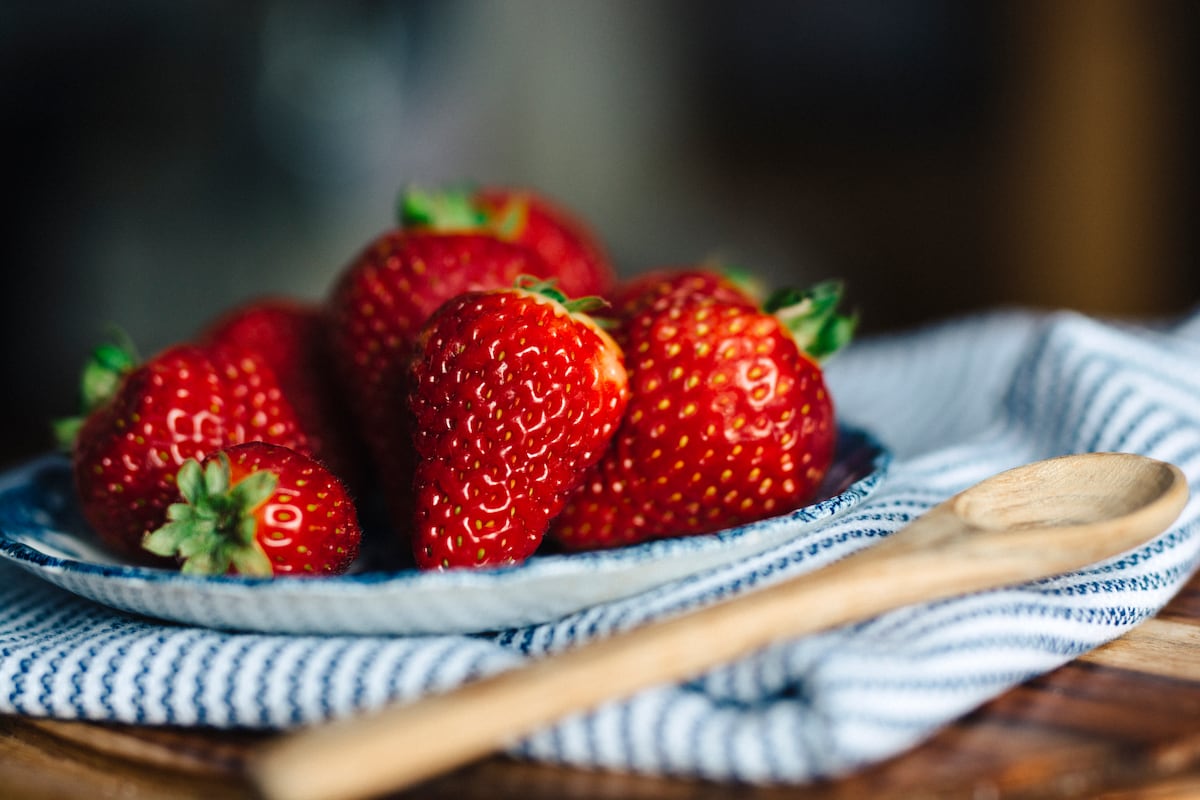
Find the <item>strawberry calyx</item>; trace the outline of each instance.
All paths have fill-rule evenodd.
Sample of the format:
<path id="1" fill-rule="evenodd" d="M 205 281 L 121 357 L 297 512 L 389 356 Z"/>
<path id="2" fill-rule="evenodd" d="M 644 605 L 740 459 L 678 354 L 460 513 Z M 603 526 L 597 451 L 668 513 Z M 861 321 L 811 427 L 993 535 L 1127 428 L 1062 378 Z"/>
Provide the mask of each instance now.
<path id="1" fill-rule="evenodd" d="M 481 232 L 509 241 L 515 240 L 524 226 L 528 209 L 527 203 L 516 195 L 498 209 L 490 209 L 479 203 L 470 189 L 444 189 L 433 191 L 414 187 L 402 192 L 398 204 L 398 215 L 401 227 L 426 229 L 438 232 Z"/>
<path id="2" fill-rule="evenodd" d="M 110 333 L 112 341 L 102 343 L 94 349 L 81 374 L 79 395 L 81 411 L 78 415 L 55 420 L 52 424 L 55 438 L 61 448 L 67 451 L 72 447 L 85 420 L 93 411 L 106 405 L 115 397 L 124 377 L 136 367 L 140 360 L 130 338 L 120 329 L 114 328 Z"/>
<path id="3" fill-rule="evenodd" d="M 594 311 L 605 308 L 611 304 L 603 297 L 591 295 L 577 298 L 570 298 L 557 287 L 557 282 L 554 278 L 546 279 L 528 275 L 523 275 L 518 277 L 514 284 L 515 288 L 542 296 L 561 304 L 571 315 L 580 314 L 590 315 Z"/>
<path id="4" fill-rule="evenodd" d="M 431 191 L 414 187 L 401 192 L 398 202 L 398 216 L 402 227 L 430 228 L 439 231 L 478 230 L 487 224 L 487 216 L 472 200 L 469 192 L 464 190 L 449 190 Z"/>
<path id="5" fill-rule="evenodd" d="M 230 463 L 227 454 L 219 453 L 203 466 L 194 459 L 189 459 L 178 470 L 176 482 L 183 500 L 167 507 L 167 523 L 144 537 L 143 548 L 156 555 L 181 558 L 181 573 L 201 575 L 224 575 L 232 569 L 241 575 L 272 576 L 271 564 L 256 540 L 257 526 L 255 510 L 269 499 L 278 485 L 278 477 L 270 471 L 257 471 L 232 484 Z"/>
<path id="6" fill-rule="evenodd" d="M 858 321 L 857 314 L 847 316 L 836 312 L 844 289 L 839 281 L 824 281 L 804 290 L 785 288 L 773 292 L 764 305 L 764 311 L 773 314 L 788 328 L 800 349 L 818 362 L 827 359 L 847 344 L 853 336 Z"/>

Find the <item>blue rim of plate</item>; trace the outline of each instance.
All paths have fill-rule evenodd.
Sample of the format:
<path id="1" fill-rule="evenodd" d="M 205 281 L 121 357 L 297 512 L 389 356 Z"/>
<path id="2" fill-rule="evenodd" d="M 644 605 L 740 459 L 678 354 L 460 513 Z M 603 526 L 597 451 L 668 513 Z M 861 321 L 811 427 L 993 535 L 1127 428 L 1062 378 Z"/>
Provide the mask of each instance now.
<path id="1" fill-rule="evenodd" d="M 87 581 L 109 579 L 138 585 L 169 584 L 199 591 L 251 586 L 256 594 L 334 595 L 342 589 L 411 587 L 423 591 L 497 587 L 564 576 L 610 574 L 663 561 L 724 550 L 768 527 L 797 524 L 804 526 L 833 517 L 859 504 L 885 480 L 893 454 L 867 430 L 843 425 L 839 430 L 839 450 L 816 502 L 782 515 L 706 535 L 660 539 L 623 548 L 576 553 L 535 555 L 523 564 L 480 570 L 419 571 L 413 568 L 375 570 L 368 563 L 358 571 L 339 576 L 287 579 L 234 576 L 190 576 L 170 569 L 120 563 L 115 556 L 111 563 L 77 557 L 79 553 L 103 553 L 103 549 L 78 512 L 67 458 L 61 454 L 41 456 L 0 476 L 0 556 L 44 578 L 78 577 Z M 94 595 L 66 587 L 95 600 Z"/>

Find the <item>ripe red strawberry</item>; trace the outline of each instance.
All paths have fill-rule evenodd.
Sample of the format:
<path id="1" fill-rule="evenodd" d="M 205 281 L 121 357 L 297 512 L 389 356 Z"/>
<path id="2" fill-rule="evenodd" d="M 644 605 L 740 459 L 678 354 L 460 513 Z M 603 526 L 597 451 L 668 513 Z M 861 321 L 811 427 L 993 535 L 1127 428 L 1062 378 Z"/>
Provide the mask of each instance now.
<path id="1" fill-rule="evenodd" d="M 258 576 L 285 575 L 328 575 L 344 573 L 357 555 L 361 538 L 355 507 L 342 483 L 318 462 L 294 450 L 262 442 L 249 442 L 221 450 L 200 462 L 191 458 L 179 468 L 177 481 L 180 500 L 167 509 L 168 522 L 145 537 L 143 547 L 158 556 L 179 558 L 183 573 L 207 575 L 236 574 Z"/>
<path id="2" fill-rule="evenodd" d="M 568 549 L 611 547 L 660 537 L 704 533 L 790 511 L 811 499 L 832 460 L 836 434 L 834 408 L 817 361 L 848 340 L 853 322 L 835 313 L 840 288 L 824 283 L 808 293 L 784 295 L 767 305 L 777 313 L 763 312 L 741 301 L 725 302 L 701 295 L 681 296 L 672 303 L 653 303 L 623 324 L 632 393 L 626 417 L 610 448 L 553 524 L 551 536 Z"/>
<path id="3" fill-rule="evenodd" d="M 265 297 L 241 305 L 228 311 L 207 325 L 199 336 L 199 342 L 209 346 L 231 347 L 256 353 L 273 370 L 285 396 L 294 408 L 314 455 L 350 486 L 361 487 L 365 470 L 357 436 L 345 405 L 345 399 L 334 374 L 323 310 L 318 305 L 286 297 Z"/>
<path id="4" fill-rule="evenodd" d="M 402 224 L 408 228 L 447 231 L 469 231 L 484 232 L 533 249 L 550 267 L 552 272 L 544 277 L 555 277 L 559 290 L 570 297 L 605 296 L 615 283 L 615 271 L 600 241 L 583 221 L 548 198 L 532 190 L 498 187 L 487 187 L 472 191 L 447 189 L 433 192 L 411 189 L 402 196 L 400 206 Z"/>
<path id="5" fill-rule="evenodd" d="M 307 439 L 269 367 L 253 354 L 181 345 L 169 349 L 136 368 L 128 358 L 114 362 L 113 367 L 124 374 L 97 383 L 105 385 L 110 395 L 84 399 L 89 413 L 77 430 L 72 446 L 73 470 L 85 517 L 106 544 L 130 558 L 147 558 L 140 545 L 144 534 L 163 524 L 167 506 L 177 498 L 175 479 L 179 467 L 190 458 L 201 459 L 222 448 L 248 441 L 263 440 L 307 451 Z"/>
<path id="6" fill-rule="evenodd" d="M 446 301 L 465 292 L 511 287 L 521 275 L 545 276 L 549 270 L 537 255 L 525 248 L 482 234 L 444 234 L 392 231 L 381 235 L 353 261 L 340 277 L 328 302 L 332 348 L 362 439 L 369 448 L 395 522 L 406 531 L 411 522 L 412 467 L 413 463 L 411 415 L 407 412 L 408 368 L 416 335 L 434 311 Z"/>
<path id="7" fill-rule="evenodd" d="M 627 320 L 646 312 L 653 306 L 663 307 L 686 300 L 701 298 L 731 304 L 755 307 L 759 305 L 759 289 L 750 277 L 732 270 L 703 267 L 679 267 L 655 270 L 621 283 L 610 296 L 612 308 L 611 316 L 618 320 Z"/>
<path id="8" fill-rule="evenodd" d="M 523 561 L 537 549 L 547 527 L 587 469 L 601 457 L 619 423 L 628 398 L 627 379 L 619 347 L 582 310 L 582 301 L 570 302 L 547 285 L 523 282 L 521 288 L 470 293 L 450 301 L 435 314 L 421 334 L 419 356 L 413 363 L 412 407 L 416 422 L 415 524 L 414 553 L 418 566 L 425 569 L 493 565 Z"/>

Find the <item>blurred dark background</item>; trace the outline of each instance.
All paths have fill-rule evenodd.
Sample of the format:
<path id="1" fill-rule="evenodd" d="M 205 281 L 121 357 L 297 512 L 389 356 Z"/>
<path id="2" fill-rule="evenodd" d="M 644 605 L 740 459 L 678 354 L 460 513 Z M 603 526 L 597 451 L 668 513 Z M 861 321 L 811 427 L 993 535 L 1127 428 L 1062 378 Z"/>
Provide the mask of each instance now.
<path id="1" fill-rule="evenodd" d="M 732 3 L 713 0 L 410 0 L 406 2 L 248 2 L 46 0 L 0 3 L 0 110 L 6 169 L 0 300 L 4 363 L 2 453 L 10 459 L 49 448 L 46 419 L 73 411 L 77 369 L 108 323 L 120 323 L 147 353 L 185 337 L 227 305 L 266 292 L 321 298 L 337 272 L 366 241 L 389 225 L 396 189 L 407 182 L 475 181 L 530 185 L 543 190 L 591 221 L 625 274 L 717 256 L 760 273 L 772 285 L 843 276 L 868 336 L 998 305 L 1068 308 L 1104 315 L 1172 315 L 1192 308 L 1200 297 L 1197 240 L 1197 5 L 1163 0 L 962 3 L 945 0 Z"/>

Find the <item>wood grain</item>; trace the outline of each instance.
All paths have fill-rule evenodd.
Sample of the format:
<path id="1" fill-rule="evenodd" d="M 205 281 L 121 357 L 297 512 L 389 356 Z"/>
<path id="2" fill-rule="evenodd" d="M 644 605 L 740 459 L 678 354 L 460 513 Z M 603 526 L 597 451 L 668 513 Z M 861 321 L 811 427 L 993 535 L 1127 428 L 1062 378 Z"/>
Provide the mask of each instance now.
<path id="1" fill-rule="evenodd" d="M 803 787 L 743 787 L 557 768 L 496 757 L 426 783 L 398 796 L 410 800 L 459 799 L 534 800 L 654 800 L 738 798 L 745 800 L 842 800 L 846 798 L 1018 798 L 1022 799 L 1102 797 L 1114 800 L 1200 797 L 1200 681 L 1193 672 L 1158 669 L 1163 653 L 1191 652 L 1193 637 L 1200 624 L 1200 578 L 1194 578 L 1158 616 L 1128 635 L 1060 669 L 1015 688 L 942 731 L 909 753 L 842 779 Z M 266 738 L 259 734 L 143 728 L 0 717 L 0 796 L 22 800 L 90 800 L 97 797 L 148 798 L 249 798 L 255 796 L 242 770 L 248 755 Z"/>
<path id="2" fill-rule="evenodd" d="M 1088 663 L 1103 664 L 1183 680 L 1200 681 L 1200 625 L 1164 619 L 1153 619 L 1105 647 L 1083 656 L 1082 660 Z"/>

